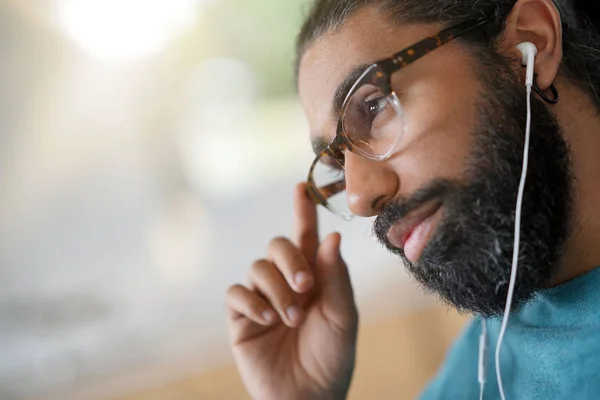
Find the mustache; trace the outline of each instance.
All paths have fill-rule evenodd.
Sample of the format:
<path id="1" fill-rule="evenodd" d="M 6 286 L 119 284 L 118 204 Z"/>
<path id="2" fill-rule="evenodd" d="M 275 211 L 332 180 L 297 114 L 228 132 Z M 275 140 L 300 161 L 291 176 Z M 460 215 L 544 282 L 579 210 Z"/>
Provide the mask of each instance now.
<path id="1" fill-rule="evenodd" d="M 387 245 L 387 233 L 393 224 L 404 218 L 411 213 L 432 202 L 436 202 L 443 203 L 446 198 L 458 188 L 455 182 L 445 179 L 438 179 L 433 181 L 426 186 L 418 190 L 408 197 L 403 199 L 401 198 L 386 204 L 378 215 L 373 224 L 372 233 L 377 237 L 379 241 Z"/>

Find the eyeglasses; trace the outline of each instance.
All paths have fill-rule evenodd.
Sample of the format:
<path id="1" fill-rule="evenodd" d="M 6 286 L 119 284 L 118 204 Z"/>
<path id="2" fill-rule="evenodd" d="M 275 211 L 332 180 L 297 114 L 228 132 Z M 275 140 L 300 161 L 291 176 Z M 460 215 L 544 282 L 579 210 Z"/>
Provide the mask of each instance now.
<path id="1" fill-rule="evenodd" d="M 472 31 L 486 23 L 485 18 L 463 22 L 440 31 L 437 35 L 426 38 L 388 58 L 376 62 L 367 68 L 348 91 L 340 111 L 335 138 L 325 149 L 319 152 L 312 164 L 308 175 L 307 186 L 308 193 L 314 203 L 325 207 L 338 216 L 349 221 L 355 216 L 349 210 L 346 196 L 345 155 L 346 150 L 375 161 L 385 161 L 393 154 L 403 135 L 406 124 L 406 117 L 400 101 L 391 86 L 391 75 L 429 53 L 460 36 Z"/>

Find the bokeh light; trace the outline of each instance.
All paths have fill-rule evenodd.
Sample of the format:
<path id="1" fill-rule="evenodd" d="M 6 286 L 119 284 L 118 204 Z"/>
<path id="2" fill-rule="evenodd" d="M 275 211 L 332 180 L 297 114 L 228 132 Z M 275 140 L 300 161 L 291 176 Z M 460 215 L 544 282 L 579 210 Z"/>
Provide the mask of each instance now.
<path id="1" fill-rule="evenodd" d="M 192 25 L 199 0 L 64 0 L 59 3 L 58 10 L 59 21 L 70 37 L 79 44 L 93 56 L 105 61 L 115 61 L 132 59 L 161 50 L 173 36 L 179 34 Z"/>

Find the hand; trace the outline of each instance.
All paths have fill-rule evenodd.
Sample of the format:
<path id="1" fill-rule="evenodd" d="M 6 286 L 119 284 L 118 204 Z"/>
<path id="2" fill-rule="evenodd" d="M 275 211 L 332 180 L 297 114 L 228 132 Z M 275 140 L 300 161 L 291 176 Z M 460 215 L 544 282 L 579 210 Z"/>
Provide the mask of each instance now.
<path id="1" fill-rule="evenodd" d="M 284 238 L 273 239 L 268 248 L 267 258 L 256 262 L 251 266 L 249 287 L 238 285 L 230 287 L 227 296 L 231 344 L 238 369 L 250 395 L 257 400 L 298 400 L 345 399 L 350 384 L 355 362 L 358 316 L 347 267 L 340 254 L 340 234 L 332 233 L 320 244 L 318 236 L 316 207 L 306 194 L 306 185 L 300 184 L 295 189 L 295 225 L 293 242 Z"/>

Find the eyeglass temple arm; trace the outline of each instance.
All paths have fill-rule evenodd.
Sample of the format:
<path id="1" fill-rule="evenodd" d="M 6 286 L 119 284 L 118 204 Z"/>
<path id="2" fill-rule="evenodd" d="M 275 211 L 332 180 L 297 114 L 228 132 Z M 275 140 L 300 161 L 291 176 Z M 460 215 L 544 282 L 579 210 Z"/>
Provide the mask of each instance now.
<path id="1" fill-rule="evenodd" d="M 341 179 L 330 183 L 326 185 L 317 188 L 311 173 L 307 182 L 307 192 L 312 201 L 316 204 L 327 205 L 327 200 L 335 195 L 340 193 L 346 189 L 346 184 L 345 179 Z"/>
<path id="2" fill-rule="evenodd" d="M 340 179 L 321 187 L 317 187 L 313 176 L 316 165 L 323 156 L 334 156 L 334 153 L 331 147 L 336 148 L 340 145 L 338 143 L 339 137 L 336 137 L 330 146 L 319 155 L 315 159 L 312 164 L 309 173 L 307 181 L 307 193 L 315 205 L 322 205 L 328 208 L 328 199 L 335 195 L 340 193 L 346 189 L 346 185 L 345 178 Z"/>
<path id="3" fill-rule="evenodd" d="M 410 47 L 402 50 L 395 54 L 391 57 L 377 64 L 383 64 L 393 72 L 410 64 L 423 56 L 449 42 L 481 26 L 488 21 L 483 18 L 478 19 L 465 21 L 445 29 L 433 36 L 428 37 L 416 43 Z"/>
<path id="4" fill-rule="evenodd" d="M 327 200 L 328 199 L 339 193 L 343 192 L 346 188 L 346 186 L 345 179 L 340 179 L 329 184 L 321 187 L 319 189 L 320 192 L 324 194 Z"/>

